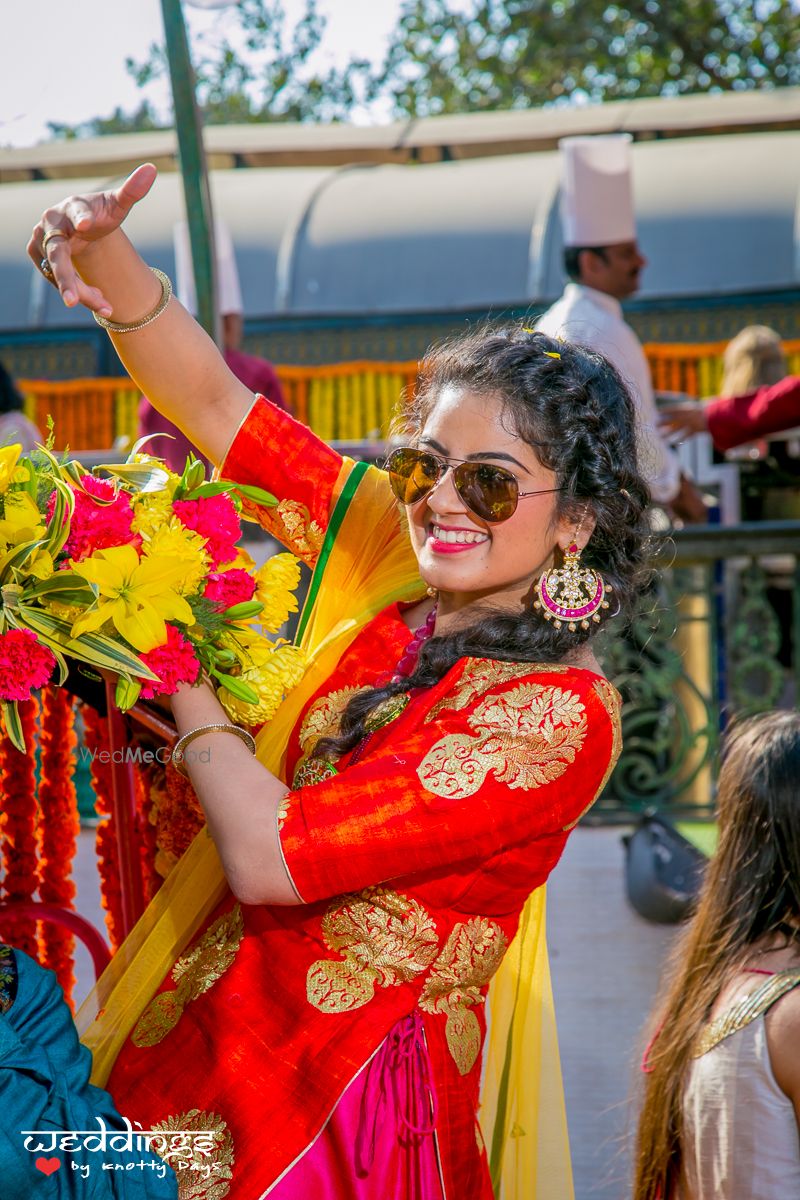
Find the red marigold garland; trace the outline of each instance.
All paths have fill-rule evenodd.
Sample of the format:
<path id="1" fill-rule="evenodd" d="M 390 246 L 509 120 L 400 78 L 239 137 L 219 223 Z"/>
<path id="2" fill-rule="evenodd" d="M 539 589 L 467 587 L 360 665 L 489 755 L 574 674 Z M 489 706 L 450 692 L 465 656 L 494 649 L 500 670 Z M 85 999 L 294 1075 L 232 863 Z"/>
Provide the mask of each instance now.
<path id="1" fill-rule="evenodd" d="M 152 803 L 150 819 L 155 828 L 157 848 L 155 867 L 161 877 L 165 878 L 205 824 L 205 818 L 191 783 L 169 763 L 165 770 L 161 766 L 153 771 L 150 795 Z"/>
<path id="2" fill-rule="evenodd" d="M 98 825 L 96 849 L 101 880 L 102 905 L 106 912 L 106 926 L 113 949 L 116 950 L 123 939 L 123 931 L 119 859 L 114 830 L 110 819 L 113 790 L 108 721 L 89 705 L 84 705 L 82 711 L 86 737 L 86 745 L 90 755 L 90 769 L 92 785 L 96 796 L 98 814 L 107 818 Z"/>
<path id="3" fill-rule="evenodd" d="M 4 800 L 0 817 L 0 838 L 2 842 L 3 886 L 2 899 L 7 902 L 32 900 L 38 886 L 37 859 L 37 811 L 34 755 L 19 752 L 6 736 L 0 737 L 0 793 Z M 36 958 L 38 950 L 36 922 L 28 918 L 2 914 L 2 935 L 4 940 Z M 35 743 L 38 703 L 35 697 L 19 703 L 19 718 L 26 744 L 32 747 Z"/>
<path id="4" fill-rule="evenodd" d="M 74 713 L 72 697 L 61 689 L 52 687 L 44 690 L 40 733 L 39 834 L 39 898 L 46 902 L 72 909 L 76 890 L 72 875 L 79 821 L 76 790 L 73 780 L 75 761 L 73 753 L 77 740 L 74 730 Z M 73 984 L 74 936 L 60 926 L 45 921 L 42 925 L 40 962 L 55 971 L 67 999 L 71 998 Z"/>

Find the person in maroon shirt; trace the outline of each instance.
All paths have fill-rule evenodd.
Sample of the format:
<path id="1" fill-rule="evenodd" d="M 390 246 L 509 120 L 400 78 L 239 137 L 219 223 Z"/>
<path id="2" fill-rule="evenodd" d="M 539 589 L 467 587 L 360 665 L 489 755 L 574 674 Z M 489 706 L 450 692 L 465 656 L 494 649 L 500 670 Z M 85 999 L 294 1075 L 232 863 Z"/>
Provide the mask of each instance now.
<path id="1" fill-rule="evenodd" d="M 233 241 L 227 225 L 217 217 L 214 222 L 214 239 L 217 274 L 217 293 L 220 313 L 224 359 L 231 372 L 254 394 L 262 395 L 282 409 L 289 411 L 276 369 L 266 360 L 244 353 L 241 349 L 243 337 L 243 305 Z M 193 444 L 180 429 L 155 410 L 146 397 L 142 397 L 138 415 L 138 437 L 159 433 L 171 434 L 171 438 L 159 438 L 147 447 L 150 452 L 164 459 L 172 470 L 181 473 L 190 452 L 209 465 Z M 178 297 L 190 311 L 196 312 L 197 304 L 188 227 L 185 221 L 176 223 L 174 231 L 176 286 Z"/>
<path id="2" fill-rule="evenodd" d="M 229 312 L 222 315 L 224 358 L 230 370 L 252 393 L 262 395 L 282 409 L 288 411 L 281 383 L 273 365 L 266 360 L 245 353 L 240 349 L 244 320 L 239 312 Z M 147 398 L 142 396 L 138 413 L 138 437 L 159 433 L 171 434 L 171 438 L 157 438 L 147 448 L 149 452 L 165 460 L 170 469 L 181 473 L 190 452 L 205 462 L 199 451 L 179 428 L 154 409 Z"/>
<path id="3" fill-rule="evenodd" d="M 788 375 L 777 383 L 737 396 L 721 396 L 705 402 L 683 403 L 665 406 L 660 412 L 660 422 L 663 429 L 687 437 L 700 432 L 709 432 L 716 448 L 722 452 L 744 443 L 800 425 L 800 376 Z"/>

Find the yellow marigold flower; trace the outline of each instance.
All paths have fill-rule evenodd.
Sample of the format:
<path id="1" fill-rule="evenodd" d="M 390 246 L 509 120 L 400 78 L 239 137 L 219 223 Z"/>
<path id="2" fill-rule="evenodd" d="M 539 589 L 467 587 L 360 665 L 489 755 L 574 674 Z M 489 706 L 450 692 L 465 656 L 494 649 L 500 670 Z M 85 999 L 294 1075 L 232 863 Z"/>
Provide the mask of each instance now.
<path id="1" fill-rule="evenodd" d="M 294 593 L 300 582 L 300 571 L 299 560 L 291 553 L 280 553 L 272 557 L 260 568 L 255 572 L 256 588 L 254 598 L 263 604 L 263 609 L 257 618 L 258 623 L 269 632 L 277 632 L 287 619 L 290 613 L 298 612 L 298 601 Z"/>
<path id="2" fill-rule="evenodd" d="M 209 569 L 210 559 L 204 549 L 205 539 L 199 534 L 187 528 L 177 517 L 173 516 L 143 540 L 142 550 L 145 557 L 158 558 L 180 562 L 182 569 L 181 581 L 175 588 L 182 595 L 191 595 L 198 591 L 201 583 Z"/>
<path id="3" fill-rule="evenodd" d="M 145 539 L 151 538 L 155 531 L 174 517 L 172 506 L 172 495 L 170 491 L 143 492 L 133 498 L 133 515 L 132 528 L 133 532 L 138 533 Z"/>
<path id="4" fill-rule="evenodd" d="M 230 718 L 235 722 L 251 726 L 258 725 L 270 720 L 277 710 L 286 692 L 298 684 L 302 678 L 305 670 L 305 657 L 298 648 L 288 644 L 274 647 L 264 639 L 255 639 L 262 643 L 239 677 L 258 694 L 258 703 L 254 705 L 243 702 L 222 686 L 216 695 Z"/>

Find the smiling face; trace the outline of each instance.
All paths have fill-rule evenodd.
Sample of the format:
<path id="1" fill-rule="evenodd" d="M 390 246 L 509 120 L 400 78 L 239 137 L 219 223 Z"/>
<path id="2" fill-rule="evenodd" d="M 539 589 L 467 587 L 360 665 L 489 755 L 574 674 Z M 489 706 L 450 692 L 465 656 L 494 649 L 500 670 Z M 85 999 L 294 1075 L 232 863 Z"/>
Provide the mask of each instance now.
<path id="1" fill-rule="evenodd" d="M 480 600 L 491 598 L 492 604 L 518 613 L 536 580 L 553 564 L 555 547 L 568 545 L 575 531 L 575 520 L 557 517 L 559 493 L 521 497 L 514 515 L 504 522 L 489 523 L 470 511 L 456 491 L 451 470 L 427 496 L 406 507 L 412 542 L 424 581 L 439 591 L 439 616 L 459 611 Z M 514 432 L 507 409 L 498 397 L 450 384 L 441 391 L 414 444 L 450 460 L 480 461 L 508 470 L 517 480 L 520 493 L 545 491 L 559 486 L 554 473 L 540 463 L 533 448 Z M 588 521 L 578 542 L 586 542 L 592 525 Z"/>

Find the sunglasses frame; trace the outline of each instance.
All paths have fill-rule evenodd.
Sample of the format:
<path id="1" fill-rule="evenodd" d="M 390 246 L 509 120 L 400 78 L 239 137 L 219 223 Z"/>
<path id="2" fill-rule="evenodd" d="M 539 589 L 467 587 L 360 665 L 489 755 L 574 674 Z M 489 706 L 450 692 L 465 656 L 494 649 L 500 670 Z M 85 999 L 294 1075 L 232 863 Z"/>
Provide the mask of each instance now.
<path id="1" fill-rule="evenodd" d="M 453 484 L 460 499 L 470 513 L 490 524 L 499 524 L 511 518 L 516 511 L 519 499 L 545 494 L 551 494 L 564 491 L 564 488 L 541 489 L 527 492 L 520 491 L 518 481 L 511 471 L 479 460 L 459 460 L 447 458 L 432 451 L 412 446 L 396 447 L 387 457 L 384 466 L 391 479 L 391 461 L 395 454 L 410 451 L 434 460 L 439 466 L 439 475 L 430 487 L 408 504 L 416 504 L 430 495 L 443 481 L 449 470 L 453 470 Z M 488 467 L 503 476 L 507 476 L 511 486 L 511 494 L 514 500 L 514 506 L 508 516 L 497 518 L 488 517 L 474 509 L 462 493 L 457 477 L 457 471 L 460 466 Z M 397 496 L 401 503 L 407 503 Z"/>

